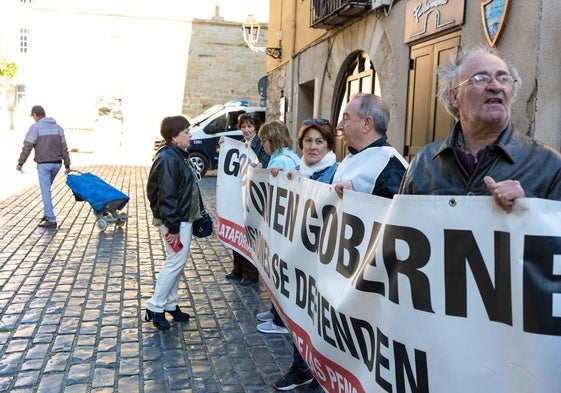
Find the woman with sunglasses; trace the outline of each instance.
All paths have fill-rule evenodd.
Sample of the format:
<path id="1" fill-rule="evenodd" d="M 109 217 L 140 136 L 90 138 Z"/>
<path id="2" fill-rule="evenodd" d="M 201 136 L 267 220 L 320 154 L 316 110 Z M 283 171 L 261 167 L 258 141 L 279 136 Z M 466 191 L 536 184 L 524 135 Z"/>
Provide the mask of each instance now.
<path id="1" fill-rule="evenodd" d="M 257 114 L 253 113 L 243 113 L 238 116 L 238 129 L 242 131 L 245 143 L 250 147 L 256 155 L 258 160 L 258 165 L 262 168 L 266 168 L 270 160 L 270 156 L 263 147 L 261 139 L 256 134 L 261 124 L 260 120 Z M 243 286 L 249 286 L 258 281 L 259 275 L 257 268 L 240 253 L 233 251 L 233 267 L 231 272 L 226 275 L 226 279 L 234 280 L 241 279 L 240 284 Z M 221 139 L 220 143 L 224 140 Z"/>
<path id="2" fill-rule="evenodd" d="M 303 153 L 300 164 L 297 168 L 302 176 L 325 183 L 331 183 L 337 168 L 336 156 L 333 150 L 335 146 L 335 130 L 327 119 L 308 119 L 303 122 L 298 134 L 298 144 Z"/>
<path id="3" fill-rule="evenodd" d="M 293 178 L 293 172 L 297 171 L 302 176 L 325 183 L 331 183 L 338 166 L 335 153 L 333 151 L 335 144 L 336 132 L 327 119 L 309 119 L 304 121 L 298 133 L 297 142 L 303 154 L 299 164 L 294 171 L 290 171 L 286 174 L 289 178 Z M 274 388 L 281 391 L 290 390 L 303 385 L 310 384 L 309 389 L 320 389 L 307 364 L 300 354 L 296 346 L 293 343 L 293 362 L 288 372 L 272 384 Z"/>

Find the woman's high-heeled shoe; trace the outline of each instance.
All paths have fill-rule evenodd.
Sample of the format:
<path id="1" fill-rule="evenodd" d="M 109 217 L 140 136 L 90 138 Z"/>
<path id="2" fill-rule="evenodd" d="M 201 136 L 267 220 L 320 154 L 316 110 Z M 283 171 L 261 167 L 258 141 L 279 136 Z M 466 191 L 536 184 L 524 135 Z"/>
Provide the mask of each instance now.
<path id="1" fill-rule="evenodd" d="M 190 316 L 188 313 L 182 312 L 178 305 L 175 309 L 174 311 L 164 311 L 166 312 L 173 316 L 175 322 L 188 322 L 190 318 Z"/>
<path id="2" fill-rule="evenodd" d="M 154 312 L 146 308 L 145 313 L 145 321 L 153 321 L 153 325 L 160 330 L 166 330 L 170 329 L 171 325 L 167 320 L 165 317 L 164 313 L 160 313 Z"/>

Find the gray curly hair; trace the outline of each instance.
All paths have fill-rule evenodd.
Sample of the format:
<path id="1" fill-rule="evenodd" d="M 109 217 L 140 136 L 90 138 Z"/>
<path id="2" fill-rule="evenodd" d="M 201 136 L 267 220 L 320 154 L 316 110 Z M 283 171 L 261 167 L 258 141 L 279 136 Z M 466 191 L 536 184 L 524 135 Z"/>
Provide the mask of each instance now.
<path id="1" fill-rule="evenodd" d="M 503 58 L 495 49 L 482 46 L 478 46 L 470 49 L 461 49 L 458 53 L 455 58 L 450 58 L 448 62 L 438 68 L 439 88 L 438 87 L 437 97 L 451 115 L 457 120 L 459 119 L 459 114 L 456 108 L 452 106 L 448 96 L 449 91 L 459 84 L 457 80 L 459 67 L 467 60 L 475 56 L 490 54 L 501 58 L 506 64 L 510 74 L 516 81 L 513 85 L 513 101 L 520 90 L 522 82 L 518 72 L 514 66 L 508 61 Z"/>

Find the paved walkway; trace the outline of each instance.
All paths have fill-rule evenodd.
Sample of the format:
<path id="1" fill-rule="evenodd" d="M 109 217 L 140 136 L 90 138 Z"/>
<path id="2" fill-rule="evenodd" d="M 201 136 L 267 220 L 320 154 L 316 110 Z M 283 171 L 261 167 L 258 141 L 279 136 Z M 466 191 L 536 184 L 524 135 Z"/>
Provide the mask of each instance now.
<path id="1" fill-rule="evenodd" d="M 164 256 L 163 244 L 156 228 L 152 226 L 145 191 L 148 166 L 127 166 L 93 165 L 73 168 L 96 174 L 131 197 L 124 211 L 130 216 L 122 229 L 111 224 L 104 233 L 98 230 L 93 212 L 87 202 L 76 202 L 61 172 L 53 185 L 53 197 L 59 228 L 55 230 L 35 227 L 43 215 L 39 187 L 33 185 L 0 201 L 0 392 L 25 393 L 186 392 L 272 392 L 271 383 L 291 366 L 292 347 L 287 335 L 267 335 L 257 332 L 255 314 L 268 309 L 270 301 L 263 283 L 243 288 L 224 279 L 231 267 L 231 253 L 213 237 L 193 240 L 189 260 L 180 284 L 181 307 L 193 316 L 189 323 L 174 323 L 169 331 L 157 331 L 150 322 L 142 322 L 146 300 L 151 296 L 156 275 Z M 201 181 L 206 205 L 215 212 L 215 177 L 206 177 Z"/>

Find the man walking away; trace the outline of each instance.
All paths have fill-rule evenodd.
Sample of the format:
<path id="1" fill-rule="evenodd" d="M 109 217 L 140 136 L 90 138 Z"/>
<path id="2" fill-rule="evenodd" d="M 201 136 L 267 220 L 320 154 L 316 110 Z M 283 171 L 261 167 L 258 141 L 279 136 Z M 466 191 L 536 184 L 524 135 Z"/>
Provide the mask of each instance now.
<path id="1" fill-rule="evenodd" d="M 32 108 L 31 115 L 36 122 L 30 127 L 25 137 L 21 154 L 18 160 L 17 170 L 20 172 L 32 149 L 36 150 L 34 161 L 37 162 L 37 169 L 44 210 L 44 215 L 37 227 L 50 228 L 57 228 L 56 218 L 54 213 L 51 195 L 51 186 L 63 163 L 65 167 L 65 173 L 70 172 L 70 159 L 66 142 L 63 128 L 58 125 L 54 119 L 45 116 L 45 112 L 43 107 L 37 105 Z"/>

